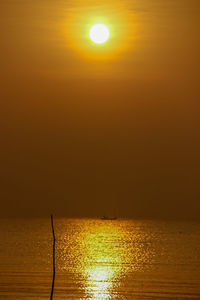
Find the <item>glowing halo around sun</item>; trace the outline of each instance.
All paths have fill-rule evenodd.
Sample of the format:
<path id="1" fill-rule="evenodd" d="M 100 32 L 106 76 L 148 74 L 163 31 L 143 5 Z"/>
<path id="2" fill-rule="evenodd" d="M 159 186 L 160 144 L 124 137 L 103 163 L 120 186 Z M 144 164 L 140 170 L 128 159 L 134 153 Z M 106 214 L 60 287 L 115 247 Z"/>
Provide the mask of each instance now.
<path id="1" fill-rule="evenodd" d="M 92 41 L 97 44 L 102 44 L 106 42 L 109 38 L 110 37 L 110 33 L 108 27 L 104 24 L 94 24 L 90 29 L 89 35 Z"/>
<path id="2" fill-rule="evenodd" d="M 61 26 L 63 30 L 63 35 L 66 42 L 66 48 L 71 48 L 72 52 L 76 53 L 90 61 L 93 60 L 112 60 L 117 58 L 123 52 L 128 50 L 133 45 L 135 45 L 134 42 L 137 37 L 137 16 L 132 14 L 131 14 L 128 6 L 121 0 L 109 0 L 111 1 L 103 0 L 99 1 L 99 5 L 97 6 L 95 0 L 76 0 L 70 10 L 68 10 Z"/>

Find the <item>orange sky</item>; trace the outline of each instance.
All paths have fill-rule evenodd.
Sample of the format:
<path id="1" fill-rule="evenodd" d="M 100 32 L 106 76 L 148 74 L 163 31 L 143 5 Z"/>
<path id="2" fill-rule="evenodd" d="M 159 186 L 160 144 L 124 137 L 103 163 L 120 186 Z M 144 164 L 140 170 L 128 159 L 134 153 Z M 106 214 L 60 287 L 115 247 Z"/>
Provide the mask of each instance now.
<path id="1" fill-rule="evenodd" d="M 0 191 L 3 204 L 1 215 L 27 214 L 40 215 L 53 211 L 58 214 L 70 215 L 93 216 L 108 214 L 142 217 L 199 217 L 200 142 L 199 137 L 200 124 L 199 99 L 199 58 L 200 48 L 199 25 L 200 4 L 198 0 L 181 0 L 165 1 L 161 0 L 119 1 L 94 1 L 0 0 L 0 11 L 1 45 L 0 93 L 1 97 L 0 124 L 1 156 Z M 86 30 L 91 23 L 101 19 L 109 23 L 112 29 L 111 40 L 100 50 L 91 45 Z"/>

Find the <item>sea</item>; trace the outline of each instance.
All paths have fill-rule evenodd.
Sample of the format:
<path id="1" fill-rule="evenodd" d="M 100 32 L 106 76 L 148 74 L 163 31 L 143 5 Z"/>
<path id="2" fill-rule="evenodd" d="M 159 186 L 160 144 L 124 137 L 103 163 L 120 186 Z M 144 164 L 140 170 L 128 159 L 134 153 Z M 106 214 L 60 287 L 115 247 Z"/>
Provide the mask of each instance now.
<path id="1" fill-rule="evenodd" d="M 54 226 L 56 239 L 55 256 L 55 282 L 53 300 L 74 299 L 102 300 L 111 299 L 153 300 L 158 299 L 200 299 L 200 222 L 184 222 L 117 219 L 118 220 L 54 218 Z M 51 223 L 50 218 L 35 219 L 0 219 L 0 299 L 11 300 L 34 300 L 50 299 L 53 269 L 52 251 L 53 251 Z"/>

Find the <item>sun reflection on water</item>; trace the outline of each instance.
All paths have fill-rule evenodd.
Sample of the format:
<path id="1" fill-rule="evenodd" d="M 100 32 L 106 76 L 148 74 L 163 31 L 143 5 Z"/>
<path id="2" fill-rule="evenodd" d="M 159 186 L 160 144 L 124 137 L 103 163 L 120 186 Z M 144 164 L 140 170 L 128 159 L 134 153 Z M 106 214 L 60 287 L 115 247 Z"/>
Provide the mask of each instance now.
<path id="1" fill-rule="evenodd" d="M 120 289 L 120 285 L 123 285 L 123 281 L 129 272 L 142 271 L 147 261 L 149 262 L 152 256 L 148 248 L 148 242 L 146 246 L 139 241 L 146 236 L 145 231 L 142 238 L 141 232 L 137 232 L 137 227 L 134 231 L 125 227 L 131 222 L 121 221 L 85 220 L 80 222 L 73 220 L 73 226 L 66 228 L 65 233 L 63 230 L 58 242 L 58 251 L 59 255 L 58 259 L 59 267 L 61 270 L 71 274 L 76 278 L 76 282 L 79 282 L 79 286 L 83 292 L 83 299 L 97 300 L 98 299 L 116 299 L 118 296 L 115 289 Z M 129 232 L 132 232 L 131 237 Z"/>
<path id="2" fill-rule="evenodd" d="M 113 289 L 115 280 L 119 275 L 124 254 L 122 248 L 121 250 L 119 246 L 120 238 L 120 227 L 114 222 L 110 222 L 106 224 L 101 222 L 96 226 L 94 227 L 92 231 L 86 231 L 84 238 L 84 244 L 87 245 L 84 249 L 83 254 L 87 262 L 83 267 L 83 272 L 86 279 L 85 284 L 85 288 L 86 294 L 90 295 L 90 299 L 111 299 L 110 291 Z"/>
<path id="3" fill-rule="evenodd" d="M 109 289 L 111 289 L 112 285 L 112 279 L 114 275 L 114 273 L 112 269 L 108 267 L 100 267 L 96 266 L 98 267 L 89 268 L 86 271 L 87 276 L 85 290 L 87 295 L 88 293 L 90 299 L 94 300 L 99 299 L 111 299 L 111 295 L 109 293 Z"/>

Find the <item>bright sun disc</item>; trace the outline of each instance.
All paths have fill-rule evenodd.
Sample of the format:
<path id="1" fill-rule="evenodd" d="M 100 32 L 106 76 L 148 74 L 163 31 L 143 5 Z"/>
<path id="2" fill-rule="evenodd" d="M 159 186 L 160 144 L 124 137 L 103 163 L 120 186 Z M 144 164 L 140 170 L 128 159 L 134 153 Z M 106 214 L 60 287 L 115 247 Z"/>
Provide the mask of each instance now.
<path id="1" fill-rule="evenodd" d="M 105 43 L 108 39 L 110 35 L 110 34 L 109 30 L 107 26 L 103 24 L 96 24 L 91 27 L 90 32 L 89 34 L 91 39 L 94 43 L 99 44 Z"/>

